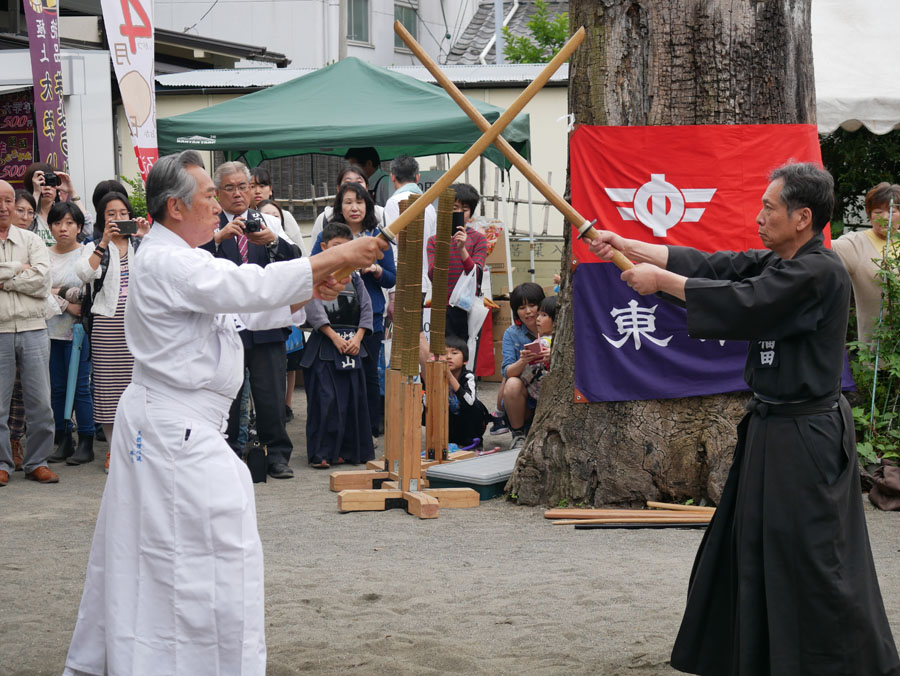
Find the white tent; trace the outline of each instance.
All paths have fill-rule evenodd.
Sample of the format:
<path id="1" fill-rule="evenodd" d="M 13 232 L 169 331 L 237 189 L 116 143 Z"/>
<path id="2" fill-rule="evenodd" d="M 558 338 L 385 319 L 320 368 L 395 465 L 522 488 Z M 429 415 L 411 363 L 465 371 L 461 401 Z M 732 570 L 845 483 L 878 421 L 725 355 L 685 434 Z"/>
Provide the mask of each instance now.
<path id="1" fill-rule="evenodd" d="M 898 69 L 900 62 L 900 0 L 812 0 L 812 31 L 817 107 L 818 133 L 830 133 L 841 127 L 852 132 L 864 126 L 876 134 L 885 134 L 900 126 L 900 79 Z"/>

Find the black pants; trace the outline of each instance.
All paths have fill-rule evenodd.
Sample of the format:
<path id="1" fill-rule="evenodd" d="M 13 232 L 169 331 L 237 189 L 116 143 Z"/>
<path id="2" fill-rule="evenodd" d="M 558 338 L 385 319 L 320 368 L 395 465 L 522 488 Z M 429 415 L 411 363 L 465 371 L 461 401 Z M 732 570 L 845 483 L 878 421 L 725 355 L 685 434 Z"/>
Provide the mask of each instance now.
<path id="1" fill-rule="evenodd" d="M 368 409 L 372 435 L 377 436 L 383 433 L 384 423 L 378 373 L 378 361 L 384 332 L 380 331 L 366 335 L 362 342 L 368 356 L 363 359 L 363 368 L 365 375 Z"/>
<path id="2" fill-rule="evenodd" d="M 445 335 L 452 335 L 457 337 L 467 343 L 469 336 L 468 323 L 468 312 L 460 308 L 448 306 L 446 311 L 445 328 Z"/>
<path id="3" fill-rule="evenodd" d="M 267 447 L 268 453 L 268 466 L 278 463 L 289 463 L 292 451 L 292 443 L 286 431 L 285 403 L 286 385 L 286 359 L 285 342 L 278 342 L 258 344 L 244 350 L 244 363 L 249 372 L 250 389 L 256 413 L 256 426 L 259 443 Z M 244 450 L 235 443 L 239 433 L 241 402 L 243 388 L 241 388 L 231 406 L 227 428 L 228 443 L 240 456 Z"/>

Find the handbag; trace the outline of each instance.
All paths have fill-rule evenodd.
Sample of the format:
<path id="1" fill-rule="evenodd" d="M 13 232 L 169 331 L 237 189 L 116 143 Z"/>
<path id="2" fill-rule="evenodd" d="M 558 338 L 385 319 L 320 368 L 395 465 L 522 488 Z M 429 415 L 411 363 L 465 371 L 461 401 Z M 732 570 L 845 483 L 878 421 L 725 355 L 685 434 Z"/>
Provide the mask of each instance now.
<path id="1" fill-rule="evenodd" d="M 304 336 L 303 331 L 296 326 L 290 326 L 290 334 L 286 340 L 286 354 L 290 354 L 303 349 L 304 345 Z"/>
<path id="2" fill-rule="evenodd" d="M 473 306 L 477 288 L 477 279 L 476 277 L 477 267 L 473 267 L 472 271 L 461 274 L 456 283 L 449 299 L 449 306 L 457 307 L 467 312 L 469 312 Z"/>
<path id="3" fill-rule="evenodd" d="M 243 460 L 247 464 L 251 477 L 253 483 L 266 483 L 268 471 L 267 462 L 267 446 L 261 444 L 255 439 L 247 443 L 244 449 Z"/>

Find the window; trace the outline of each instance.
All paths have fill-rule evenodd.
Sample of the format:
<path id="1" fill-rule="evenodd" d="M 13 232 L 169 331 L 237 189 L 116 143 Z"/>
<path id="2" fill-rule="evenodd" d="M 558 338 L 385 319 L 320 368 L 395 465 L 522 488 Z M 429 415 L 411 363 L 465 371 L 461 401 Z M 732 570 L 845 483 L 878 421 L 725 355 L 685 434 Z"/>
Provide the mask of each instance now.
<path id="1" fill-rule="evenodd" d="M 369 42 L 369 0 L 348 0 L 348 7 L 347 24 L 348 32 L 347 36 L 349 40 L 367 43 Z"/>
<path id="2" fill-rule="evenodd" d="M 417 25 L 417 17 L 415 8 L 411 6 L 400 4 L 395 4 L 395 20 L 400 22 L 415 39 L 418 40 Z M 394 39 L 395 48 L 408 49 L 400 37 L 395 34 Z"/>

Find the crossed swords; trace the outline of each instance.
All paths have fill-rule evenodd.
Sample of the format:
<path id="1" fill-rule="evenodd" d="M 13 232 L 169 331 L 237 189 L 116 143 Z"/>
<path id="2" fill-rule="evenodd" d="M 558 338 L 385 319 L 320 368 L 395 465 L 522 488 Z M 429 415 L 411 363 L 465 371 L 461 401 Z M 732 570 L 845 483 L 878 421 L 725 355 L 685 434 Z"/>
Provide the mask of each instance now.
<path id="1" fill-rule="evenodd" d="M 501 152 L 546 199 L 570 222 L 578 229 L 579 237 L 593 240 L 597 238 L 594 222 L 584 218 L 538 174 L 501 134 L 504 129 L 547 82 L 553 74 L 571 55 L 585 38 L 585 28 L 579 28 L 530 85 L 524 90 L 492 125 L 481 114 L 464 96 L 399 21 L 395 21 L 394 30 L 440 85 L 483 132 L 482 136 L 421 197 L 408 206 L 388 228 L 382 229 L 379 236 L 394 244 L 397 235 L 462 174 L 487 147 L 493 143 Z M 621 252 L 614 250 L 612 261 L 622 271 L 635 267 Z M 339 271 L 334 277 L 341 279 L 353 273 L 352 269 Z"/>

